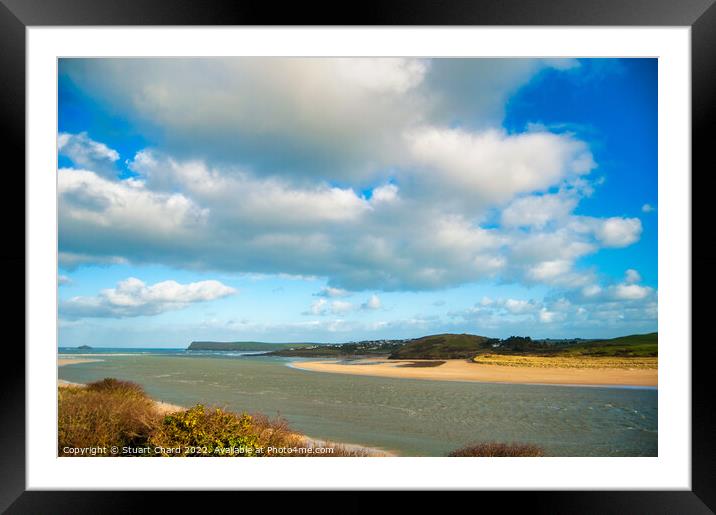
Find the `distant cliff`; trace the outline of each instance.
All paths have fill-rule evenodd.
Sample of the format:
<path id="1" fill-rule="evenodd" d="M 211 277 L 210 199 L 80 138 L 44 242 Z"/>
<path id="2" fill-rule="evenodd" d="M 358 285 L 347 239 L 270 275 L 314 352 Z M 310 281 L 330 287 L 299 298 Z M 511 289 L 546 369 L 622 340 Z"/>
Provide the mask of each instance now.
<path id="1" fill-rule="evenodd" d="M 274 343 L 247 341 L 233 342 L 198 341 L 192 341 L 186 350 L 219 351 L 272 351 L 294 349 L 316 345 L 311 343 Z"/>

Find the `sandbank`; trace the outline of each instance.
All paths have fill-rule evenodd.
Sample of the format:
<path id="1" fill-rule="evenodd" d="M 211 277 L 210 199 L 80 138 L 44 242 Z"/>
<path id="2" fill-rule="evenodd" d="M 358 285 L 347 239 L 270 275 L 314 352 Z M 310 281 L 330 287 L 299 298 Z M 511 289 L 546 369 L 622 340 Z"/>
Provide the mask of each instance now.
<path id="1" fill-rule="evenodd" d="M 386 377 L 450 381 L 466 381 L 500 383 L 609 386 L 656 387 L 658 383 L 658 369 L 628 368 L 600 368 L 522 367 L 472 363 L 466 360 L 445 360 L 445 364 L 435 367 L 400 367 L 405 364 L 424 360 L 389 360 L 372 358 L 347 363 L 336 360 L 308 361 L 291 362 L 291 366 L 298 369 L 320 372 Z"/>

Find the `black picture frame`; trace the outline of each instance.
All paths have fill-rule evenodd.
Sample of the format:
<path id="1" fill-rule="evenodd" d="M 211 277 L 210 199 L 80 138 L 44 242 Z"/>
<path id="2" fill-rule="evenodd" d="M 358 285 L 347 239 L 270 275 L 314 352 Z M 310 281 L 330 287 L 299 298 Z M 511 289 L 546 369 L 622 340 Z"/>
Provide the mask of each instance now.
<path id="1" fill-rule="evenodd" d="M 99 25 L 422 25 L 687 26 L 691 27 L 692 59 L 692 233 L 703 237 L 692 241 L 692 271 L 702 291 L 713 291 L 714 282 L 712 268 L 716 261 L 703 247 L 712 242 L 708 209 L 713 180 L 712 142 L 707 129 L 714 125 L 716 104 L 716 0 L 580 0 L 528 0 L 363 1 L 350 8 L 342 4 L 274 3 L 266 1 L 171 0 L 0 0 L 0 104 L 3 156 L 12 163 L 4 177 L 7 196 L 13 200 L 0 203 L 5 225 L 5 242 L 0 253 L 4 271 L 15 270 L 5 278 L 13 302 L 6 304 L 3 318 L 17 329 L 24 318 L 25 303 L 18 300 L 21 287 L 25 299 L 24 280 L 19 270 L 31 275 L 25 260 L 25 225 L 18 222 L 20 212 L 24 213 L 25 170 L 25 29 L 30 26 Z M 712 303 L 692 298 L 692 487 L 691 491 L 480 492 L 480 504 L 488 499 L 498 501 L 502 510 L 526 502 L 535 513 L 712 513 L 716 506 L 716 481 L 714 405 L 708 385 L 715 344 L 706 337 L 699 341 Z M 189 507 L 193 503 L 206 504 L 207 500 L 188 492 L 134 492 L 25 491 L 25 352 L 18 342 L 26 336 L 24 323 L 16 338 L 5 342 L 4 354 L 7 365 L 0 375 L 3 415 L 0 430 L 1 463 L 0 509 L 13 513 L 115 513 L 142 512 L 149 496 L 158 498 L 166 512 L 173 506 Z M 340 502 L 346 509 L 370 509 L 370 503 L 351 494 L 351 500 Z M 237 494 L 213 492 L 211 504 Z M 422 493 L 413 494 L 427 508 L 430 502 Z M 298 502 L 305 493 L 291 492 L 291 502 Z M 699 188 L 693 188 L 697 176 Z"/>

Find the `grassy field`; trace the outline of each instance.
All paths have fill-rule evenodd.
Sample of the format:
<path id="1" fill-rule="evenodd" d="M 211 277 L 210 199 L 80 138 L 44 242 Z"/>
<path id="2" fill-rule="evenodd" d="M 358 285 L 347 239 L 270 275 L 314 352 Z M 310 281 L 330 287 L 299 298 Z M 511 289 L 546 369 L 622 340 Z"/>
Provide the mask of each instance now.
<path id="1" fill-rule="evenodd" d="M 560 354 L 570 356 L 591 356 L 595 357 L 602 356 L 625 357 L 654 357 L 658 356 L 658 333 L 647 333 L 649 334 L 632 335 L 606 340 L 600 340 L 568 347 L 562 350 Z"/>
<path id="2" fill-rule="evenodd" d="M 658 369 L 658 357 L 631 357 L 609 356 L 585 356 L 576 354 L 564 356 L 527 356 L 495 354 L 482 354 L 473 358 L 474 362 L 480 364 L 519 367 L 558 368 L 607 368 L 630 369 Z"/>

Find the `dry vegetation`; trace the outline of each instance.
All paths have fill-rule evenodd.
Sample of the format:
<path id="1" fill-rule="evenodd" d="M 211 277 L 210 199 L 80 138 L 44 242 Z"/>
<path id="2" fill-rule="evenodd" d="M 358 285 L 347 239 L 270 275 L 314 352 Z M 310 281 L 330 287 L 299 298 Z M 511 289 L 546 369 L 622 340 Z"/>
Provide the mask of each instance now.
<path id="1" fill-rule="evenodd" d="M 443 361 L 439 360 L 437 361 L 414 361 L 406 363 L 402 363 L 395 366 L 405 368 L 431 368 L 440 366 L 446 363 Z"/>
<path id="2" fill-rule="evenodd" d="M 334 457 L 379 455 L 364 448 L 326 442 L 315 442 L 293 431 L 284 419 L 273 419 L 261 414 L 235 413 L 218 408 L 206 408 L 200 405 L 167 413 L 158 403 L 149 398 L 140 386 L 134 383 L 109 378 L 84 386 L 66 386 L 58 390 L 58 456 L 78 455 L 67 449 L 127 447 L 146 451 L 119 455 L 168 456 L 294 456 Z M 309 452 L 318 448 L 329 449 L 333 452 Z"/>
<path id="3" fill-rule="evenodd" d="M 80 448 L 84 447 L 139 446 L 146 443 L 148 432 L 160 422 L 160 416 L 155 410 L 153 401 L 148 398 L 140 386 L 132 383 L 110 379 L 106 379 L 81 387 L 74 386 L 58 389 L 58 435 L 60 451 L 64 446 Z"/>
<path id="4" fill-rule="evenodd" d="M 516 443 L 508 444 L 504 443 L 488 442 L 469 445 L 451 452 L 448 456 L 451 457 L 539 457 L 544 456 L 544 452 L 539 446 L 532 444 L 524 444 Z"/>
<path id="5" fill-rule="evenodd" d="M 599 368 L 635 369 L 658 369 L 658 357 L 601 357 L 595 356 L 591 357 L 543 356 L 528 356 L 510 355 L 482 354 L 473 358 L 474 362 L 480 364 L 519 367 L 558 368 L 588 368 L 592 369 Z"/>

